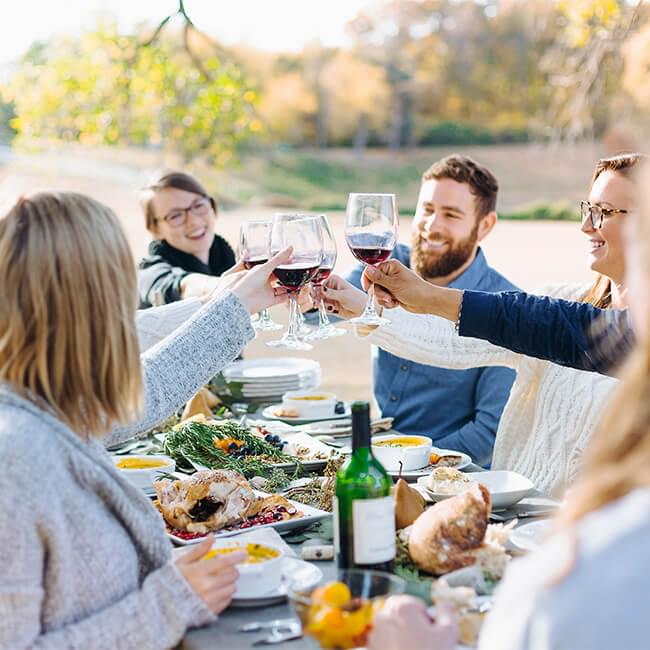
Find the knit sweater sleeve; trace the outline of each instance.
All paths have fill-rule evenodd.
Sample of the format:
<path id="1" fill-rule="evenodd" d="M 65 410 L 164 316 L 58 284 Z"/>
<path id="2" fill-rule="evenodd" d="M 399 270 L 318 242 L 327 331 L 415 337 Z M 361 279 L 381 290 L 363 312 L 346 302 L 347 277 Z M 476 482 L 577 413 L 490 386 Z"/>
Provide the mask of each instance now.
<path id="1" fill-rule="evenodd" d="M 397 356 L 419 363 L 450 369 L 465 369 L 486 366 L 501 366 L 517 368 L 519 363 L 519 355 L 481 340 L 460 337 L 455 333 L 453 324 L 447 320 L 433 316 L 416 314 L 398 308 L 390 310 L 384 310 L 384 315 L 392 322 L 377 328 L 366 337 L 368 341 Z"/>
<path id="2" fill-rule="evenodd" d="M 176 329 L 173 335 L 166 338 L 142 355 L 144 394 L 144 408 L 140 417 L 130 424 L 113 428 L 104 440 L 106 446 L 118 444 L 139 432 L 148 430 L 162 421 L 189 399 L 200 387 L 206 383 L 228 363 L 237 357 L 246 343 L 254 337 L 249 315 L 235 294 L 229 292 L 213 299 L 192 318 Z"/>
<path id="3" fill-rule="evenodd" d="M 136 323 L 141 352 L 144 352 L 162 340 L 195 314 L 201 308 L 202 304 L 198 298 L 189 298 L 158 307 L 139 310 L 136 314 Z"/>

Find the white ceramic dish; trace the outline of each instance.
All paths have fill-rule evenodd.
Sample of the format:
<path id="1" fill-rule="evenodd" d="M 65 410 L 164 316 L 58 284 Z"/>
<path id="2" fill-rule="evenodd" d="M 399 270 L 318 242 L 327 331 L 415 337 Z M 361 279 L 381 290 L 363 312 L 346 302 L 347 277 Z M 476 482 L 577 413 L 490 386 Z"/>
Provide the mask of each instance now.
<path id="1" fill-rule="evenodd" d="M 341 414 L 334 414 L 330 417 L 326 418 L 305 418 L 293 417 L 279 416 L 274 413 L 275 409 L 282 408 L 283 404 L 275 404 L 264 409 L 261 414 L 261 416 L 269 420 L 276 420 L 292 424 L 304 424 L 312 422 L 315 420 L 336 420 L 350 417 L 351 412 L 349 406 L 346 404 L 345 412 Z"/>
<path id="2" fill-rule="evenodd" d="M 303 513 L 303 517 L 254 526 L 243 531 L 239 527 L 232 530 L 222 530 L 215 533 L 215 538 L 219 539 L 235 536 L 241 533 L 268 527 L 274 528 L 279 533 L 306 527 L 330 516 L 331 513 L 291 500 L 289 500 L 297 509 Z M 202 541 L 203 537 L 192 539 L 184 539 L 171 534 L 168 530 L 167 535 L 176 545 L 182 546 L 186 546 L 198 543 Z M 266 493 L 255 491 L 259 496 L 268 496 Z"/>
<path id="3" fill-rule="evenodd" d="M 276 380 L 290 380 L 297 376 L 311 375 L 316 374 L 320 376 L 320 364 L 313 360 L 289 357 L 283 358 L 259 358 L 234 362 L 228 365 L 223 371 L 224 378 L 228 381 L 239 381 L 248 383 L 263 382 L 272 382 Z"/>
<path id="4" fill-rule="evenodd" d="M 232 607 L 243 608 L 258 608 L 284 602 L 287 597 L 287 589 L 289 580 L 298 581 L 304 590 L 309 590 L 318 584 L 323 578 L 323 574 L 320 568 L 314 563 L 308 562 L 288 556 L 284 556 L 282 563 L 282 577 L 281 582 L 278 588 L 263 595 L 258 597 L 238 597 L 236 594 L 231 604 Z"/>
<path id="5" fill-rule="evenodd" d="M 282 398 L 283 408 L 290 409 L 298 414 L 297 417 L 305 419 L 319 420 L 323 418 L 328 418 L 336 414 L 334 410 L 337 402 L 336 397 L 333 393 L 323 391 L 313 390 L 306 391 L 302 390 L 286 392 Z"/>
<path id="6" fill-rule="evenodd" d="M 372 437 L 372 452 L 387 471 L 399 472 L 400 462 L 404 471 L 420 469 L 429 465 L 429 460 L 432 444 L 430 439 L 422 436 L 396 435 L 382 435 Z M 414 445 L 396 446 L 381 445 L 377 444 L 383 442 L 400 441 L 401 439 L 418 443 Z"/>
<path id="7" fill-rule="evenodd" d="M 174 472 L 176 467 L 175 461 L 170 457 L 163 455 L 112 455 L 113 462 L 119 472 L 137 488 L 147 491 L 153 491 L 153 482 L 158 479 L 161 474 Z M 119 463 L 133 459 L 140 460 L 154 460 L 166 463 L 160 467 L 141 469 L 136 469 L 118 468 Z"/>
<path id="8" fill-rule="evenodd" d="M 518 473 L 506 470 L 492 470 L 483 472 L 469 472 L 464 475 L 470 479 L 482 483 L 489 491 L 492 498 L 492 510 L 501 509 L 510 507 L 529 495 L 535 490 L 534 485 L 529 479 Z M 419 478 L 417 482 L 425 489 L 434 502 L 454 496 L 453 494 L 444 494 L 431 491 L 427 485 L 427 476 Z"/>
<path id="9" fill-rule="evenodd" d="M 262 543 L 261 545 L 278 552 L 276 557 L 256 563 L 245 563 L 237 565 L 239 576 L 237 582 L 236 591 L 233 597 L 246 599 L 257 598 L 277 591 L 281 585 L 284 550 L 272 544 Z M 234 538 L 216 539 L 212 547 L 213 549 L 226 548 L 234 548 L 240 550 L 245 550 L 247 545 Z"/>
<path id="10" fill-rule="evenodd" d="M 472 459 L 468 455 L 458 451 L 443 449 L 432 447 L 431 452 L 435 453 L 441 456 L 451 455 L 460 456 L 461 459 L 459 463 L 452 468 L 460 470 L 472 464 Z M 401 477 L 408 482 L 414 482 L 423 477 L 428 477 L 429 475 L 438 465 L 427 465 L 426 467 L 414 470 L 402 471 Z M 389 475 L 395 478 L 399 476 L 399 471 L 388 471 Z"/>
<path id="11" fill-rule="evenodd" d="M 510 535 L 510 541 L 514 546 L 523 550 L 532 551 L 537 549 L 541 544 L 552 526 L 553 522 L 548 520 L 542 520 L 538 521 L 534 521 L 518 527 L 513 530 Z"/>

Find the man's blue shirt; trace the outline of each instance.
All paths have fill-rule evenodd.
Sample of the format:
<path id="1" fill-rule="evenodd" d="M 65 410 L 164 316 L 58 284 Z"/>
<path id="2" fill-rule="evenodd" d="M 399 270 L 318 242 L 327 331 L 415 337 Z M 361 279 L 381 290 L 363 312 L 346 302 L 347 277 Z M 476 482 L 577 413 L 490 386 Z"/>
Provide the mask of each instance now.
<path id="1" fill-rule="evenodd" d="M 374 353 L 373 364 L 374 394 L 383 415 L 394 418 L 394 428 L 404 434 L 416 434 L 430 437 L 438 447 L 458 450 L 469 454 L 476 463 L 486 466 L 490 463 L 497 429 L 502 411 L 508 398 L 515 375 L 514 370 L 498 367 L 487 367 L 464 370 L 451 370 L 416 363 L 400 358 L 380 349 Z M 461 275 L 447 286 L 454 288 L 494 292 L 517 289 L 514 285 L 488 265 L 480 247 L 475 260 Z M 392 256 L 410 267 L 410 247 L 399 243 Z M 350 282 L 359 288 L 363 268 L 362 264 L 347 277 Z"/>

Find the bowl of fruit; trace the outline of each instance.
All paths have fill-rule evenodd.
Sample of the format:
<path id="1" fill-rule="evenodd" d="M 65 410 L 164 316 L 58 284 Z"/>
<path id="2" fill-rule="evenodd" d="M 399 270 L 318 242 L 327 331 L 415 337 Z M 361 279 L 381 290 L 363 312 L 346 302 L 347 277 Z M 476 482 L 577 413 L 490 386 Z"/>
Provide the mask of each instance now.
<path id="1" fill-rule="evenodd" d="M 381 608 L 388 596 L 405 593 L 407 586 L 406 581 L 397 576 L 382 572 L 356 569 L 338 571 L 336 581 L 323 582 L 314 588 L 307 590 L 298 583 L 290 582 L 288 588 L 289 597 L 300 620 L 305 634 L 314 637 L 323 649 L 345 649 L 365 646 L 374 617 Z"/>

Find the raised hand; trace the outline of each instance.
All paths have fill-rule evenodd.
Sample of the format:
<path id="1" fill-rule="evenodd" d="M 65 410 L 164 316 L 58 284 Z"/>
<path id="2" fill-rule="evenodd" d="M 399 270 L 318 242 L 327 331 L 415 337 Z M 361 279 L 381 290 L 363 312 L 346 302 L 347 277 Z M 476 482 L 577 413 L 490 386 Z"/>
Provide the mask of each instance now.
<path id="1" fill-rule="evenodd" d="M 324 301 L 328 312 L 332 313 L 344 319 L 348 319 L 357 317 L 361 315 L 365 307 L 367 298 L 366 294 L 341 277 L 333 274 L 322 287 Z"/>

